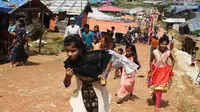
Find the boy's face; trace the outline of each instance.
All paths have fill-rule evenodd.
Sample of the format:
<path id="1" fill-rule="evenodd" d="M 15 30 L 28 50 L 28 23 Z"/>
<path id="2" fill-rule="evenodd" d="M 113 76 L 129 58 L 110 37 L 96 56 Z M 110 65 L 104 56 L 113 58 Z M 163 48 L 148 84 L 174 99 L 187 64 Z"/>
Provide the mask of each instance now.
<path id="1" fill-rule="evenodd" d="M 93 43 L 97 43 L 97 38 L 93 38 Z"/>
<path id="2" fill-rule="evenodd" d="M 94 27 L 94 31 L 98 31 L 98 27 Z"/>
<path id="3" fill-rule="evenodd" d="M 89 32 L 89 28 L 86 27 L 84 28 L 85 32 Z"/>
<path id="4" fill-rule="evenodd" d="M 123 53 L 123 51 L 122 53 L 119 49 L 117 52 L 117 53 L 122 55 Z"/>
<path id="5" fill-rule="evenodd" d="M 10 25 L 13 26 L 14 24 L 14 22 L 12 21 L 10 21 Z"/>

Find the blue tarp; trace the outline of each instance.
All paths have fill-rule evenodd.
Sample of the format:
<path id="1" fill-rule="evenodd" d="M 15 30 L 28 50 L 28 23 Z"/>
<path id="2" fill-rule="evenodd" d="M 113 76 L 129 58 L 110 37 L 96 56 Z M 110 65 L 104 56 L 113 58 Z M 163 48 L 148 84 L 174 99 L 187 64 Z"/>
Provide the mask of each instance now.
<path id="1" fill-rule="evenodd" d="M 177 13 L 181 12 L 185 10 L 189 10 L 198 9 L 198 5 L 170 5 L 170 9 L 169 7 L 168 11 L 173 11 L 171 10 L 175 9 L 175 13 Z"/>
<path id="2" fill-rule="evenodd" d="M 200 29 L 200 17 L 196 17 L 196 18 L 191 19 L 180 25 L 181 26 L 183 26 L 188 25 L 188 26 L 190 30 L 191 31 L 195 31 Z"/>
<path id="3" fill-rule="evenodd" d="M 12 12 L 20 7 L 28 2 L 28 0 L 11 0 L 7 2 L 7 1 L 0 0 L 0 13 L 12 13 Z M 16 5 L 12 7 L 13 6 L 8 6 L 10 5 L 14 5 L 15 3 Z"/>

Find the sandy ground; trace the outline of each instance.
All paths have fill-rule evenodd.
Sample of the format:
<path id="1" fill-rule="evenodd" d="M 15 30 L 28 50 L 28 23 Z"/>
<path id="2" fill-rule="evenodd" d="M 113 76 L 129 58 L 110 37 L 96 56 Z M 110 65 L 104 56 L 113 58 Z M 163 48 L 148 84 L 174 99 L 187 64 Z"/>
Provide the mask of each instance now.
<path id="1" fill-rule="evenodd" d="M 65 75 L 65 71 L 63 62 L 66 56 L 65 53 L 62 53 L 58 55 L 35 55 L 30 57 L 27 66 L 19 66 L 15 68 L 10 68 L 8 64 L 0 65 L 0 112 L 72 112 L 69 102 L 70 97 L 74 89 L 76 89 L 76 83 L 73 77 L 72 84 L 69 88 L 64 88 L 63 81 Z M 154 105 L 149 94 L 146 82 L 146 75 L 149 68 L 149 52 L 150 46 L 137 43 L 136 46 L 140 63 L 141 63 L 142 68 L 137 71 L 137 75 L 135 78 L 136 81 L 133 93 L 134 93 L 135 97 L 134 99 L 125 101 L 123 104 L 116 104 L 116 97 L 115 95 L 118 89 L 120 79 L 113 79 L 113 72 L 110 73 L 108 79 L 108 89 L 112 96 L 110 107 L 110 112 L 154 112 Z M 175 74 L 172 86 L 168 93 L 164 94 L 161 103 L 161 112 L 200 112 L 200 99 L 195 98 L 190 88 L 188 88 L 184 85 L 185 81 L 181 80 L 185 78 L 182 78 L 179 74 Z M 161 36 L 164 31 L 162 28 L 158 36 Z M 137 77 L 141 75 L 145 77 Z"/>
<path id="2" fill-rule="evenodd" d="M 25 66 L 21 66 L 14 68 L 10 68 L 8 64 L 0 65 L 0 112 L 71 112 L 71 108 L 69 102 L 70 97 L 72 93 L 76 86 L 75 80 L 73 79 L 71 87 L 65 89 L 62 82 L 65 75 L 65 71 L 63 66 L 63 62 L 65 58 L 65 53 L 62 53 L 56 56 L 38 55 L 29 57 L 29 64 Z M 115 94 L 118 88 L 120 80 L 119 79 L 113 80 L 113 73 L 110 74 L 108 80 L 108 87 L 109 91 L 112 95 L 112 98 L 110 106 L 110 112 L 154 112 L 154 105 L 149 94 L 148 89 L 146 83 L 146 77 L 137 77 L 140 75 L 146 76 L 146 74 L 149 69 L 148 65 L 149 55 L 149 46 L 141 44 L 136 44 L 137 49 L 140 62 L 141 62 L 142 68 L 137 71 L 138 75 L 135 79 L 136 81 L 135 85 L 134 90 L 135 99 L 125 101 L 123 104 L 116 104 L 116 99 Z M 175 75 L 172 86 L 169 92 L 163 95 L 163 99 L 161 103 L 161 112 L 196 112 L 200 111 L 200 101 L 194 98 L 192 94 L 183 84 L 181 76 Z"/>

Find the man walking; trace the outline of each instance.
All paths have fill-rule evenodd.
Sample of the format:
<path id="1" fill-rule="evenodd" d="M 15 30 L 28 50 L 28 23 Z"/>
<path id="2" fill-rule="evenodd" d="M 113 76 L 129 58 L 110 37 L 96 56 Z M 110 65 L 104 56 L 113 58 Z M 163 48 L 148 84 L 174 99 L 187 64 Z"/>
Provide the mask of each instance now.
<path id="1" fill-rule="evenodd" d="M 81 36 L 83 36 L 81 34 L 80 27 L 79 26 L 75 24 L 75 19 L 76 18 L 72 17 L 70 19 L 70 25 L 68 26 L 67 27 L 65 31 L 65 35 L 64 36 L 66 37 L 71 34 L 77 34 Z"/>

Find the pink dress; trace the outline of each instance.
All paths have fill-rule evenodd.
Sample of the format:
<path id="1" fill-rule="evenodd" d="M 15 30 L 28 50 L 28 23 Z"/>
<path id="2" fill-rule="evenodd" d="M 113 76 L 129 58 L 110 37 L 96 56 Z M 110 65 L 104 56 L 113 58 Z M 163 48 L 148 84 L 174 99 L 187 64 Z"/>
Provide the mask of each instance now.
<path id="1" fill-rule="evenodd" d="M 135 81 L 134 80 L 135 75 L 135 71 L 127 75 L 124 69 L 124 67 L 122 71 L 120 86 L 119 85 L 119 89 L 117 95 L 118 98 L 123 98 L 127 96 L 128 94 L 132 93 Z M 132 59 L 129 58 L 129 60 L 133 61 L 133 57 L 131 57 Z"/>

